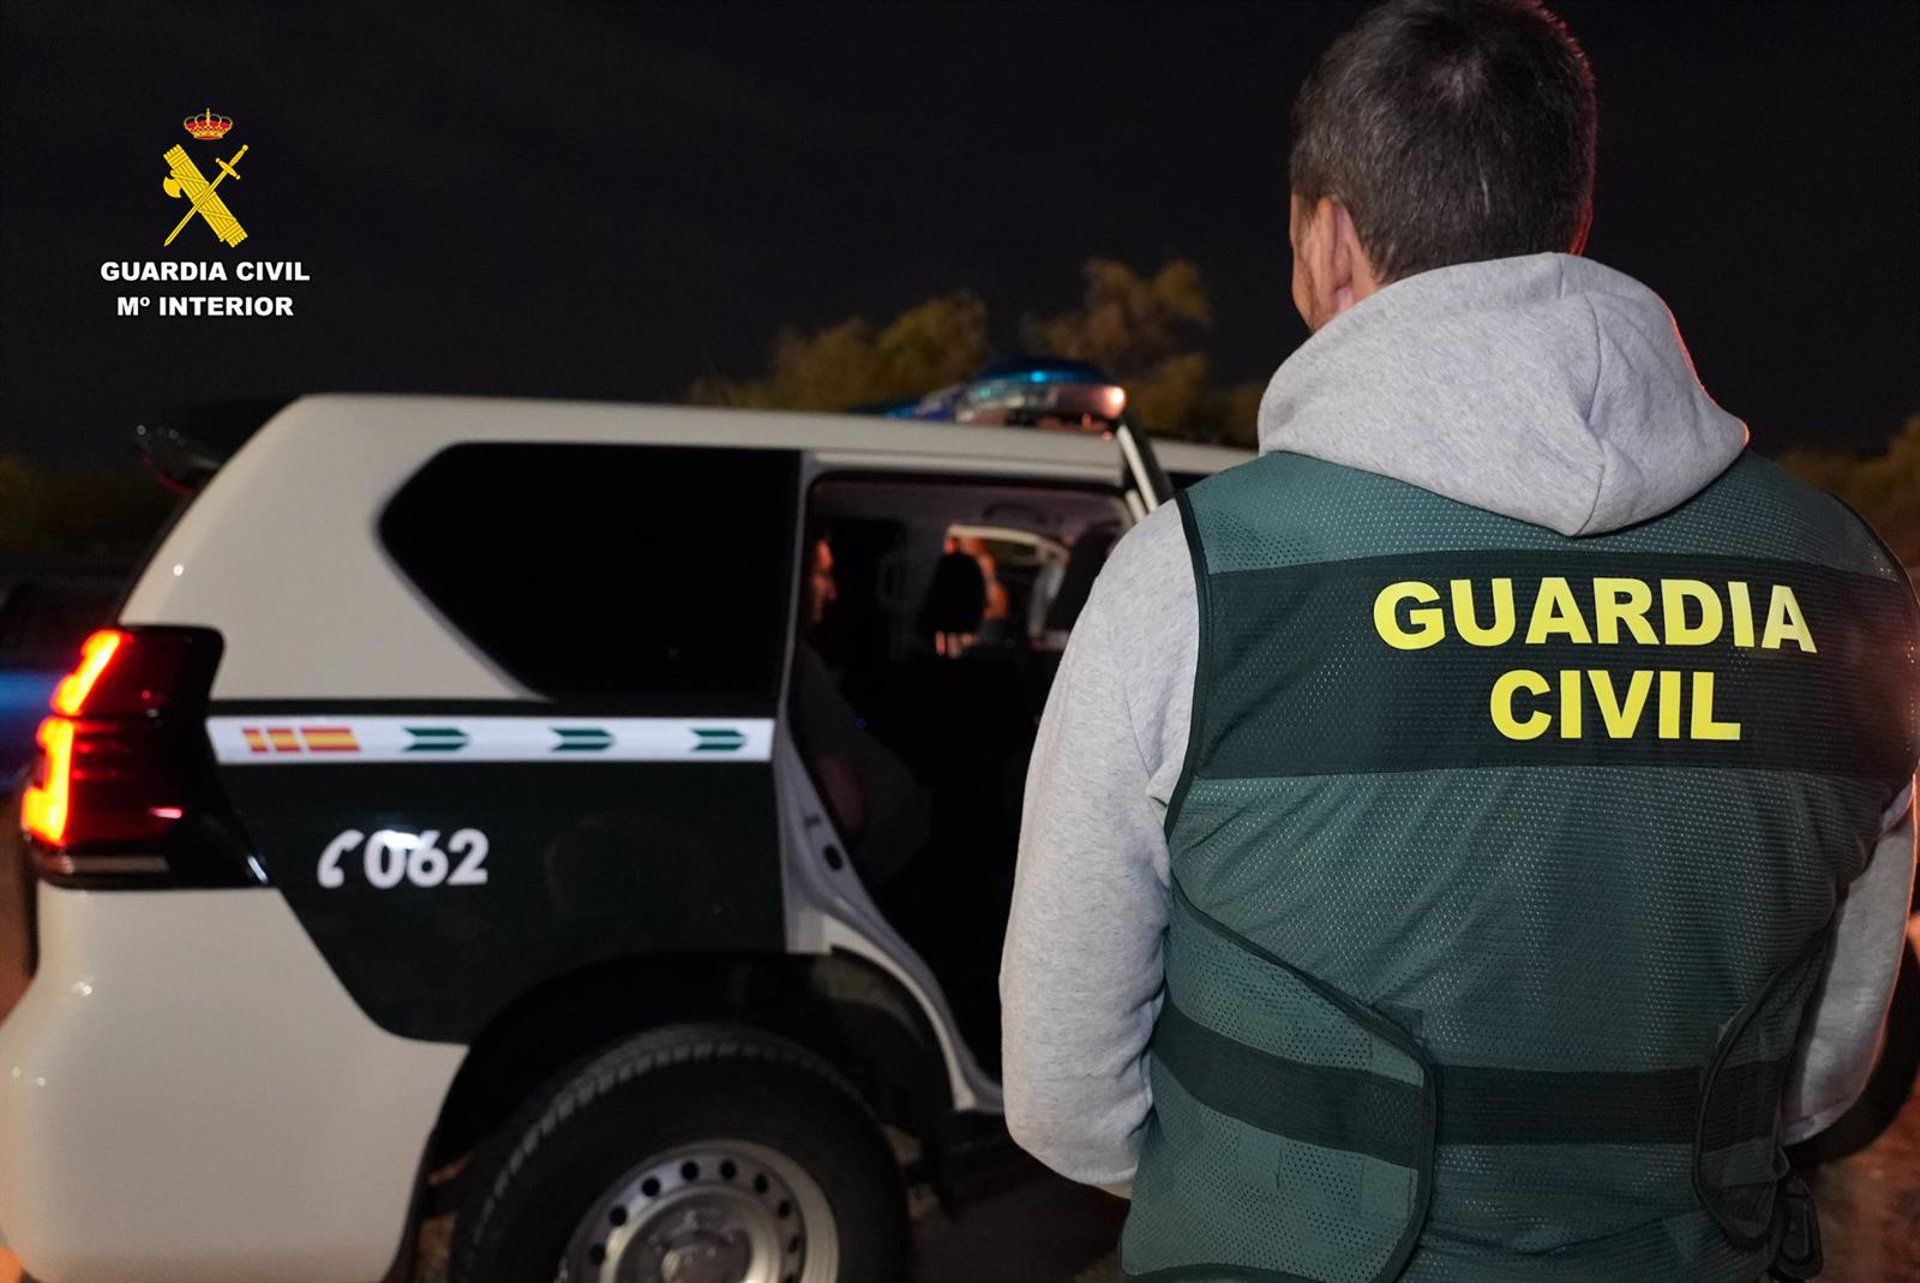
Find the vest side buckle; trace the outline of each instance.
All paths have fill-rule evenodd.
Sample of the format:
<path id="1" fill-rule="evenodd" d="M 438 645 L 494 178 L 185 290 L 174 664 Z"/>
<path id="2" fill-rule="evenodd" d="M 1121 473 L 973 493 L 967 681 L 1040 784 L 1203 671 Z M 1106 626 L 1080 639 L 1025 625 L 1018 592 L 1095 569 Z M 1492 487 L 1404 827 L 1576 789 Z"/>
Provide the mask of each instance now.
<path id="1" fill-rule="evenodd" d="M 1772 1279 L 1801 1283 L 1817 1278 L 1824 1266 L 1817 1211 L 1810 1188 L 1802 1177 L 1790 1176 L 1780 1184 L 1776 1214 L 1776 1251 L 1769 1273 Z"/>

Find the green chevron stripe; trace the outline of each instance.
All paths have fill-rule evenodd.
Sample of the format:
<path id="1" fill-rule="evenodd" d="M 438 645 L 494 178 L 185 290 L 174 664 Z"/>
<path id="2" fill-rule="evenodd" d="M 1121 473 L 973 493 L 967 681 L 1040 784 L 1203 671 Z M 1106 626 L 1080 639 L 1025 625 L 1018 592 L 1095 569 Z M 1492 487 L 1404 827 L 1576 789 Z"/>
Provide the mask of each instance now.
<path id="1" fill-rule="evenodd" d="M 455 752 L 467 746 L 470 737 L 457 727 L 408 727 L 404 730 L 413 738 L 403 751 L 410 752 Z"/>
<path id="2" fill-rule="evenodd" d="M 594 727 L 582 727 L 566 728 L 552 727 L 559 740 L 552 750 L 558 752 L 600 752 L 611 748 L 614 742 L 612 733 L 602 728 Z"/>

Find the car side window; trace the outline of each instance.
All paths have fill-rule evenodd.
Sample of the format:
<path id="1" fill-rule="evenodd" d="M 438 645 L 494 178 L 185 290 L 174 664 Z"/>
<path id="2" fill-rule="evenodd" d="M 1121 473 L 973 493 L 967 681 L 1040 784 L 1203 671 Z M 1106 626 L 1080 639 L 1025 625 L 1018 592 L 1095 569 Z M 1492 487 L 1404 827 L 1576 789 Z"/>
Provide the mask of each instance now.
<path id="1" fill-rule="evenodd" d="M 400 489 L 381 516 L 379 534 L 389 554 L 417 589 L 468 640 L 507 673 L 540 695 L 642 714 L 770 715 L 776 702 L 789 619 L 798 462 L 793 451 L 593 444 L 467 443 L 438 453 Z"/>

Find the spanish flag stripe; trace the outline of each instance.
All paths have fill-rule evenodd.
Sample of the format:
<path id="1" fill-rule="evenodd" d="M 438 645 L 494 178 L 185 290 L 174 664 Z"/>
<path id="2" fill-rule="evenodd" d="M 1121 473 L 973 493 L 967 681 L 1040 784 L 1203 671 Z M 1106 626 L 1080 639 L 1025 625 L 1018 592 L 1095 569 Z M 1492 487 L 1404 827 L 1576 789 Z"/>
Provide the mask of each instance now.
<path id="1" fill-rule="evenodd" d="M 350 727 L 301 727 L 301 736 L 310 752 L 358 752 L 358 744 Z"/>
<path id="2" fill-rule="evenodd" d="M 290 728 L 267 728 L 267 734 L 275 752 L 298 752 L 300 748 L 299 740 L 294 730 Z"/>

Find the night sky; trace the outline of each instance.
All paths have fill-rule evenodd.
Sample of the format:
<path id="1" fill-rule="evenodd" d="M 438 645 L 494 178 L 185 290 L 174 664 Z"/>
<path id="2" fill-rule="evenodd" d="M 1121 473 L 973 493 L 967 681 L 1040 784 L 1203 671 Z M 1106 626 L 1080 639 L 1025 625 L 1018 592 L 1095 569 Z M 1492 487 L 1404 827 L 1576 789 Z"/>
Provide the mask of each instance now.
<path id="1" fill-rule="evenodd" d="M 1148 271 L 1169 255 L 1197 261 L 1217 305 L 1211 348 L 1224 380 L 1264 378 L 1305 336 L 1287 297 L 1284 172 L 1287 105 L 1313 58 L 1363 7 L 1351 3 L 889 6 L 620 5 L 400 6 L 9 3 L 0 35 L 0 449 L 98 453 L 122 449 L 131 424 L 181 402 L 330 390 L 456 391 L 643 400 L 678 399 L 697 376 L 755 374 L 778 328 L 892 313 L 931 294 L 968 287 L 990 302 L 1000 341 L 1012 342 L 1020 315 L 1075 304 L 1084 258 L 1114 256 Z M 1601 87 L 1601 173 L 1591 255 L 1646 280 L 1673 306 L 1708 388 L 1754 427 L 1758 444 L 1878 448 L 1920 399 L 1920 4 L 1625 3 L 1591 0 L 1559 7 L 1589 52 Z M 118 319 L 102 261 L 300 260 L 293 319 Z M 185 206 L 161 192 L 164 150 L 182 143 L 205 167 L 246 142 L 240 182 L 221 188 L 251 236 L 231 251 L 196 220 L 168 250 L 160 242 Z M 218 147 L 188 139 L 180 118 L 207 106 L 237 122 Z"/>

